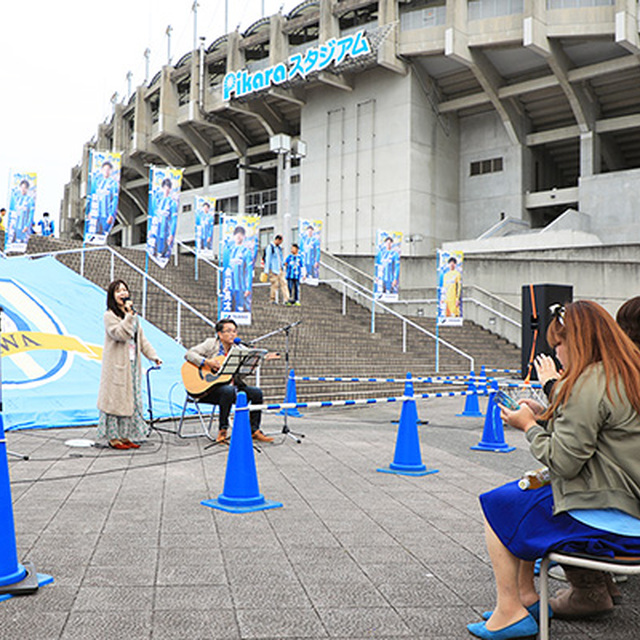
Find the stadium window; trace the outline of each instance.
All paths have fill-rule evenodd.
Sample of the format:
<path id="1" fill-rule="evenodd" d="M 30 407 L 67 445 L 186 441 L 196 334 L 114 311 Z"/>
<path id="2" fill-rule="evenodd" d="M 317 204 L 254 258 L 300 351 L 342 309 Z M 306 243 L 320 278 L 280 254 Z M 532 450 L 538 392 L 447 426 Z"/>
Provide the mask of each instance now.
<path id="1" fill-rule="evenodd" d="M 470 176 L 474 176 L 503 171 L 503 158 L 501 157 L 479 161 L 470 162 Z"/>

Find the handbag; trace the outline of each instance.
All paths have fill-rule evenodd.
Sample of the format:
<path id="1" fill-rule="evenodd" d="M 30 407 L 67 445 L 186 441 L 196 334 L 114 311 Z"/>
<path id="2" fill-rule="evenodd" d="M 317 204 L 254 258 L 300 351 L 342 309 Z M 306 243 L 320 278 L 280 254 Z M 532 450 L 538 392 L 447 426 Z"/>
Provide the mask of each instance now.
<path id="1" fill-rule="evenodd" d="M 260 275 L 259 278 L 260 282 L 262 283 L 266 283 L 268 280 L 268 275 L 267 273 L 263 271 Z"/>

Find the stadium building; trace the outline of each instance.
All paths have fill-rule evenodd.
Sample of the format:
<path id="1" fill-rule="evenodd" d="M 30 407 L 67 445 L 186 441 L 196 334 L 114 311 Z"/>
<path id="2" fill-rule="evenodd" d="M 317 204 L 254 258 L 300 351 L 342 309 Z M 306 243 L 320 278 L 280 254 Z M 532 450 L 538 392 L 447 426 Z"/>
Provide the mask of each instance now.
<path id="1" fill-rule="evenodd" d="M 175 65 L 166 66 L 115 109 L 109 121 L 99 125 L 64 191 L 62 235 L 78 236 L 82 231 L 90 148 L 124 152 L 118 221 L 111 240 L 129 247 L 146 241 L 149 164 L 184 167 L 178 239 L 194 241 L 193 198 L 198 195 L 215 196 L 217 211 L 261 214 L 261 245 L 279 229 L 295 240 L 298 217 L 323 220 L 323 249 L 338 255 L 372 256 L 377 228 L 392 228 L 404 234 L 403 256 L 427 257 L 444 244 L 472 251 L 489 242 L 492 249 L 590 246 L 640 242 L 640 227 L 635 211 L 640 164 L 640 48 L 637 2 L 622 0 L 306 0 L 286 15 L 279 13 L 257 21 L 243 33 L 234 31 L 184 55 Z"/>

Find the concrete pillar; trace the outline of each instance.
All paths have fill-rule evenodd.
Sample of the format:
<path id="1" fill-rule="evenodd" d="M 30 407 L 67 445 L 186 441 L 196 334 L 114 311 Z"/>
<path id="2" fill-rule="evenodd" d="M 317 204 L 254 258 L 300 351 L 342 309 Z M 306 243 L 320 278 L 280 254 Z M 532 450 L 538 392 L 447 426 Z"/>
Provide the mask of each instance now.
<path id="1" fill-rule="evenodd" d="M 108 124 L 100 124 L 98 127 L 96 147 L 102 151 L 111 151 L 111 143 L 107 134 L 108 128 Z"/>
<path id="2" fill-rule="evenodd" d="M 125 132 L 126 124 L 124 121 L 124 114 L 125 106 L 121 104 L 116 104 L 113 119 L 113 140 L 112 151 L 117 152 L 124 152 L 128 150 L 129 140 L 128 134 Z"/>
<path id="3" fill-rule="evenodd" d="M 530 48 L 540 55 L 545 56 L 549 55 L 550 51 L 547 38 L 546 13 L 547 13 L 546 0 L 525 0 L 524 6 L 523 27 L 523 45 Z"/>
<path id="4" fill-rule="evenodd" d="M 162 68 L 160 79 L 160 92 L 158 130 L 159 133 L 170 133 L 174 135 L 180 135 L 177 128 L 178 98 L 176 88 L 172 78 L 173 67 L 167 65 Z"/>
<path id="5" fill-rule="evenodd" d="M 238 174 L 238 214 L 246 214 L 246 194 L 247 172 L 243 169 L 239 169 Z M 248 156 L 244 155 L 238 159 L 244 165 L 248 165 L 249 161 Z"/>
<path id="6" fill-rule="evenodd" d="M 377 52 L 378 63 L 386 68 L 402 73 L 406 72 L 405 65 L 397 58 L 397 49 L 398 29 L 395 25 L 383 40 Z M 378 5 L 378 22 L 379 26 L 399 24 L 399 10 L 397 0 L 379 0 Z"/>
<path id="7" fill-rule="evenodd" d="M 468 21 L 468 11 L 467 2 L 461 2 L 458 0 L 446 0 L 446 17 L 445 40 L 445 55 L 449 56 L 467 65 L 471 60 L 471 56 L 469 52 L 468 45 L 467 25 Z"/>
<path id="8" fill-rule="evenodd" d="M 640 53 L 640 37 L 638 31 L 638 6 L 636 0 L 615 0 L 615 41 L 620 45 L 629 51 L 634 54 Z"/>
<path id="9" fill-rule="evenodd" d="M 591 176 L 600 172 L 601 166 L 600 140 L 598 134 L 592 131 L 584 133 L 580 135 L 580 177 L 584 177 Z"/>
<path id="10" fill-rule="evenodd" d="M 227 47 L 227 64 L 226 71 L 227 73 L 240 70 L 245 66 L 244 54 L 239 45 L 241 37 L 238 31 L 235 31 L 228 34 Z"/>
<path id="11" fill-rule="evenodd" d="M 288 36 L 284 33 L 283 29 L 285 21 L 284 16 L 280 13 L 270 16 L 269 56 L 269 64 L 273 66 L 287 59 L 289 54 L 289 49 Z"/>
<path id="12" fill-rule="evenodd" d="M 334 14 L 333 10 L 337 3 L 337 0 L 320 0 L 319 9 L 319 40 L 321 43 L 333 38 L 338 38 L 340 34 L 339 23 L 338 19 Z"/>
<path id="13" fill-rule="evenodd" d="M 148 140 L 151 130 L 151 119 L 149 109 L 145 99 L 146 91 L 146 87 L 141 86 L 136 89 L 134 115 L 134 131 L 131 149 L 132 153 L 145 151 L 148 145 Z"/>

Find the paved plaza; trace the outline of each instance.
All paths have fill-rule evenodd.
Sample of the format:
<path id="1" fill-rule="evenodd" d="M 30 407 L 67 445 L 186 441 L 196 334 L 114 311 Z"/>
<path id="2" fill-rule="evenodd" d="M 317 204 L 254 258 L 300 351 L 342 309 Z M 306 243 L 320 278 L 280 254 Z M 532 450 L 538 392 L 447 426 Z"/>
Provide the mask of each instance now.
<path id="1" fill-rule="evenodd" d="M 307 433 L 302 445 L 289 440 L 264 447 L 256 456 L 260 489 L 266 498 L 283 502 L 285 507 L 238 516 L 201 506 L 201 500 L 217 496 L 223 488 L 227 448 L 219 445 L 204 451 L 205 439 L 178 440 L 174 435 L 155 433 L 138 452 L 67 447 L 66 439 L 93 437 L 93 428 L 7 433 L 9 449 L 31 455 L 30 461 L 10 460 L 19 557 L 34 563 L 39 572 L 52 575 L 56 581 L 35 594 L 0 603 L 0 637 L 4 640 L 53 640 L 222 639 L 411 638 L 464 640 L 471 637 L 464 626 L 494 603 L 494 584 L 484 541 L 478 494 L 536 467 L 521 433 L 507 430 L 506 439 L 518 449 L 506 455 L 469 450 L 481 437 L 483 419 L 454 417 L 462 408 L 462 398 L 418 401 L 419 416 L 430 423 L 420 427 L 423 462 L 440 473 L 418 478 L 377 473 L 376 468 L 392 462 L 400 407 L 396 404 L 344 409 L 307 410 L 303 418 L 289 419 L 292 427 Z M 603 639 L 610 640 L 637 639 L 640 622 L 640 581 L 632 576 L 622 587 L 624 601 L 610 617 L 597 621 L 552 623 L 553 640 Z M 265 432 L 281 428 L 282 417 L 266 414 Z"/>

